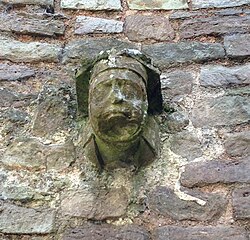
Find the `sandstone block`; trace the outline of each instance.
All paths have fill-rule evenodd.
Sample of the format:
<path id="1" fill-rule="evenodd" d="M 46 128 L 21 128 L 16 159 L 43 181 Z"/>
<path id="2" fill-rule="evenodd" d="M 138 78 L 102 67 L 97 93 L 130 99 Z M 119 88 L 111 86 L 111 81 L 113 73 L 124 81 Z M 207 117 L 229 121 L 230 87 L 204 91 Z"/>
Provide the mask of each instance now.
<path id="1" fill-rule="evenodd" d="M 152 1 L 134 0 L 128 0 L 128 4 L 130 9 L 143 10 L 156 10 L 156 9 L 160 10 L 179 9 L 183 9 L 188 8 L 188 5 L 186 0 L 161 0 L 153 2 Z"/>
<path id="2" fill-rule="evenodd" d="M 155 230 L 154 236 L 153 240 L 184 240 L 182 239 L 189 240 L 199 240 L 203 239 L 210 240 L 223 240 L 221 239 L 230 240 L 246 240 L 248 239 L 247 234 L 244 228 L 236 227 L 224 226 L 220 225 L 222 226 L 207 226 L 201 227 L 203 226 L 193 227 L 187 227 L 169 226 L 161 227 Z"/>
<path id="3" fill-rule="evenodd" d="M 225 210 L 226 204 L 227 202 L 225 198 L 220 195 L 216 194 L 207 194 L 197 191 L 192 191 L 190 190 L 185 192 L 190 195 L 204 201 L 206 205 L 201 205 L 194 201 L 180 199 L 174 192 L 174 191 L 168 188 L 164 187 L 158 187 L 150 193 L 149 198 L 149 208 L 154 211 L 155 211 L 159 214 L 164 216 L 173 218 L 175 220 L 184 220 L 207 221 L 213 219 L 220 216 L 223 210 Z"/>
<path id="4" fill-rule="evenodd" d="M 235 188 L 232 195 L 233 202 L 233 208 L 234 218 L 238 220 L 240 219 L 243 220 L 249 220 L 250 218 L 250 187 L 237 187 L 239 188 Z"/>
<path id="5" fill-rule="evenodd" d="M 7 149 L 4 153 L 1 162 L 5 165 L 11 167 L 17 168 L 36 169 L 34 170 L 44 169 L 47 167 L 48 170 L 54 169 L 59 171 L 67 168 L 75 159 L 75 153 L 73 143 L 69 142 L 64 144 L 54 145 L 48 146 L 50 145 L 45 145 L 40 142 L 34 138 L 23 138 L 21 139 L 16 139 Z"/>
<path id="6" fill-rule="evenodd" d="M 181 38 L 190 38 L 203 35 L 218 35 L 229 34 L 242 33 L 246 33 L 250 31 L 249 27 L 250 23 L 250 16 L 224 16 L 226 17 L 218 16 L 212 16 L 214 17 L 200 18 L 189 20 L 185 20 L 180 27 L 180 34 Z"/>
<path id="7" fill-rule="evenodd" d="M 224 143 L 225 149 L 227 154 L 233 157 L 245 157 L 250 156 L 250 131 L 245 131 L 241 132 L 231 133 L 226 135 L 226 139 Z"/>
<path id="8" fill-rule="evenodd" d="M 180 155 L 185 158 L 186 158 L 190 161 L 202 156 L 202 147 L 201 143 L 198 138 L 198 137 L 191 133 L 187 131 L 183 131 L 172 135 L 170 139 L 170 148 L 175 154 Z"/>
<path id="9" fill-rule="evenodd" d="M 37 18 L 29 16 L 25 16 L 14 14 L 1 14 L 0 17 L 0 30 L 5 31 L 18 33 L 23 34 L 30 34 L 35 35 L 48 36 L 63 35 L 65 30 L 65 27 L 63 21 L 59 20 L 49 19 L 45 19 Z"/>
<path id="10" fill-rule="evenodd" d="M 111 218 L 115 218 L 123 216 L 125 214 L 128 203 L 128 197 L 124 188 L 119 188 L 115 189 L 115 188 L 109 190 L 99 190 L 101 191 L 96 190 L 92 191 L 89 189 L 85 189 L 75 192 L 67 192 L 63 195 L 63 199 L 61 204 L 62 214 L 71 216 L 97 220 L 102 220 Z"/>
<path id="11" fill-rule="evenodd" d="M 199 100 L 194 106 L 192 113 L 191 119 L 195 127 L 205 127 L 203 126 L 209 127 L 229 125 L 234 125 L 248 122 L 250 119 L 250 102 L 248 97 L 238 96 L 222 96 L 215 98 L 210 98 Z"/>
<path id="12" fill-rule="evenodd" d="M 105 239 L 120 240 L 150 240 L 150 237 L 146 230 L 142 228 L 135 225 L 131 225 L 120 227 L 115 227 L 114 225 L 102 224 L 103 225 L 86 224 L 79 228 L 71 229 L 70 229 L 64 234 L 62 239 L 65 240 L 75 240 L 79 239 L 84 240 L 101 240 Z"/>
<path id="13" fill-rule="evenodd" d="M 134 15 L 130 15 L 132 16 L 127 16 L 125 22 L 125 35 L 130 39 L 128 40 L 139 42 L 147 40 L 159 41 L 163 41 L 170 40 L 174 38 L 174 31 L 168 19 L 164 17 L 158 16 L 154 16 Z"/>
<path id="14" fill-rule="evenodd" d="M 214 160 L 202 162 L 191 163 L 186 165 L 184 173 L 182 173 L 181 177 L 181 181 L 182 185 L 187 187 L 202 186 L 219 183 L 229 184 L 234 183 L 250 183 L 250 173 L 249 175 L 250 167 L 250 163 L 249 158 L 245 158 L 237 160 Z"/>

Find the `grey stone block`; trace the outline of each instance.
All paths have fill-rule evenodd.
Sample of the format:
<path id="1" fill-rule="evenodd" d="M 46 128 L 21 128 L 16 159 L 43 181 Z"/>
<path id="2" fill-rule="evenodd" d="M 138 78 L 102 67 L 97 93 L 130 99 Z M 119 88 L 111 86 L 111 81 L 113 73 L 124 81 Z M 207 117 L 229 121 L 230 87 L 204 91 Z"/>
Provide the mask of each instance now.
<path id="1" fill-rule="evenodd" d="M 166 68 L 170 66 L 175 66 L 182 63 L 202 62 L 222 58 L 224 58 L 225 54 L 224 49 L 222 45 L 217 43 L 211 43 L 189 42 L 180 42 L 178 43 L 158 43 L 150 45 L 143 45 L 142 50 L 151 57 L 152 57 L 153 61 L 158 67 L 162 69 Z"/>
<path id="2" fill-rule="evenodd" d="M 245 65 L 232 67 L 225 67 L 221 65 L 211 65 L 203 66 L 201 69 L 199 80 L 201 85 L 207 87 L 218 87 L 234 85 L 241 85 L 250 84 L 250 64 Z"/>
<path id="3" fill-rule="evenodd" d="M 18 4 L 22 5 L 24 4 L 39 5 L 46 5 L 44 6 L 50 5 L 54 5 L 54 0 L 2 0 L 3 3 L 15 4 L 19 5 Z"/>
<path id="4" fill-rule="evenodd" d="M 250 34 L 240 34 L 242 35 L 238 35 L 226 36 L 224 39 L 224 44 L 226 52 L 226 54 L 230 57 L 235 58 L 240 57 L 238 58 L 249 57 L 250 55 Z"/>
<path id="5" fill-rule="evenodd" d="M 26 66 L 20 65 L 14 65 L 4 64 L 0 64 L 0 81 L 17 81 L 24 80 L 35 75 L 35 70 Z"/>
<path id="6" fill-rule="evenodd" d="M 93 17 L 82 16 L 78 16 L 76 20 L 75 29 L 75 34 L 82 35 L 80 34 L 99 33 L 121 33 L 123 30 L 123 22 L 121 21 L 114 20 L 110 19 L 106 19 Z"/>
<path id="7" fill-rule="evenodd" d="M 90 39 L 80 40 L 75 40 L 66 45 L 63 55 L 63 63 L 76 63 L 76 62 L 80 63 L 82 59 L 82 61 L 86 61 L 93 60 L 102 51 L 109 50 L 113 48 L 119 50 L 121 50 L 125 48 L 137 48 L 135 45 L 127 42 L 121 41 L 114 39 L 106 38 L 94 39 L 88 38 Z"/>
<path id="8" fill-rule="evenodd" d="M 43 61 L 52 62 L 58 62 L 62 49 L 59 45 L 44 43 L 36 42 L 32 42 L 26 43 L 10 39 L 0 39 L 0 59 L 5 60 L 9 60 L 15 62 L 39 62 Z"/>
<path id="9" fill-rule="evenodd" d="M 121 4 L 120 0 L 109 0 L 105 1 L 97 0 L 61 0 L 61 8 L 76 9 L 95 10 L 121 10 Z"/>
<path id="10" fill-rule="evenodd" d="M 192 89 L 194 80 L 194 77 L 192 73 L 188 71 L 179 70 L 175 70 L 175 71 L 168 72 L 166 73 L 162 73 L 161 78 L 161 86 L 162 90 L 166 96 L 167 99 L 171 99 L 176 96 L 181 95 L 186 95 L 191 94 Z"/>
<path id="11" fill-rule="evenodd" d="M 250 4 L 250 0 L 233 0 L 235 1 L 227 0 L 205 0 L 207 1 L 201 0 L 193 0 L 192 2 L 192 6 L 194 9 L 205 8 L 220 8 L 233 7 L 245 5 L 249 5 Z"/>
<path id="12" fill-rule="evenodd" d="M 1 212 L 0 213 L 0 228 L 2 233 L 17 234 L 43 234 L 50 233 L 54 230 L 55 212 L 49 209 L 45 210 L 21 207 L 9 204 L 4 204 Z"/>

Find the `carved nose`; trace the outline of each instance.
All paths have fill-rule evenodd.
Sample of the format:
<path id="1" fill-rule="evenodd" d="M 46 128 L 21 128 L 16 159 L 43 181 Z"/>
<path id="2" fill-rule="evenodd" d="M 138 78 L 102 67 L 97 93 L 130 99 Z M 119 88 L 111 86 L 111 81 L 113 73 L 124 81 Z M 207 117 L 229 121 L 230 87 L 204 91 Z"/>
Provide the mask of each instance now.
<path id="1" fill-rule="evenodd" d="M 121 93 L 119 89 L 113 89 L 112 92 L 111 100 L 113 104 L 123 103 L 122 102 L 124 101 L 124 97 L 122 93 Z"/>

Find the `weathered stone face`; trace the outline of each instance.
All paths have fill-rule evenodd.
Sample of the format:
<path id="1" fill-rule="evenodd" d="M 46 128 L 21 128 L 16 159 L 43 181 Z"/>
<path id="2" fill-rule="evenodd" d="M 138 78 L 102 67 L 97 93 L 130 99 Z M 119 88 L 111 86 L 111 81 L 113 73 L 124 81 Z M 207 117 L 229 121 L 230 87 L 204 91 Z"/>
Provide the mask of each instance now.
<path id="1" fill-rule="evenodd" d="M 126 49 L 119 52 L 115 50 L 108 51 L 100 54 L 97 60 L 86 70 L 83 65 L 82 71 L 77 76 L 77 85 L 78 111 L 85 111 L 82 106 L 88 102 L 89 127 L 86 127 L 89 136 L 85 145 L 87 158 L 91 161 L 102 166 L 109 165 L 110 169 L 121 167 L 128 164 L 138 167 L 149 162 L 157 155 L 159 132 L 156 121 L 151 119 L 153 113 L 152 108 L 156 112 L 157 107 L 162 107 L 162 98 L 158 89 L 160 89 L 160 79 L 158 71 L 152 66 L 145 62 L 140 52 L 136 50 Z M 89 87 L 88 101 L 84 100 L 85 92 Z M 154 104 L 160 99 L 158 106 Z M 89 86 L 82 87 L 88 82 Z M 154 87 L 154 92 L 149 86 Z M 89 74 L 89 78 L 85 77 Z"/>
<path id="2" fill-rule="evenodd" d="M 129 141 L 137 137 L 140 132 L 147 113 L 146 89 L 143 80 L 130 70 L 113 69 L 102 73 L 92 80 L 90 91 L 90 101 L 89 110 L 90 120 L 95 133 L 100 138 L 112 142 L 118 142 Z"/>

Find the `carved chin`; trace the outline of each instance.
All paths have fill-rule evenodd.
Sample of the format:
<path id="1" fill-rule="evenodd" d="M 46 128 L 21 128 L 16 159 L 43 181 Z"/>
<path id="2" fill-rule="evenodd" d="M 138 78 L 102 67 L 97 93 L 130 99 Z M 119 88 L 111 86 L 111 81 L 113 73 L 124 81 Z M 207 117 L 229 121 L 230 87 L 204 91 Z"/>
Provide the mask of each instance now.
<path id="1" fill-rule="evenodd" d="M 140 133 L 141 125 L 141 121 L 138 119 L 131 119 L 126 116 L 122 113 L 114 113 L 99 121 L 98 127 L 99 137 L 103 138 L 105 140 L 112 142 L 121 142 L 134 140 L 138 135 Z"/>

